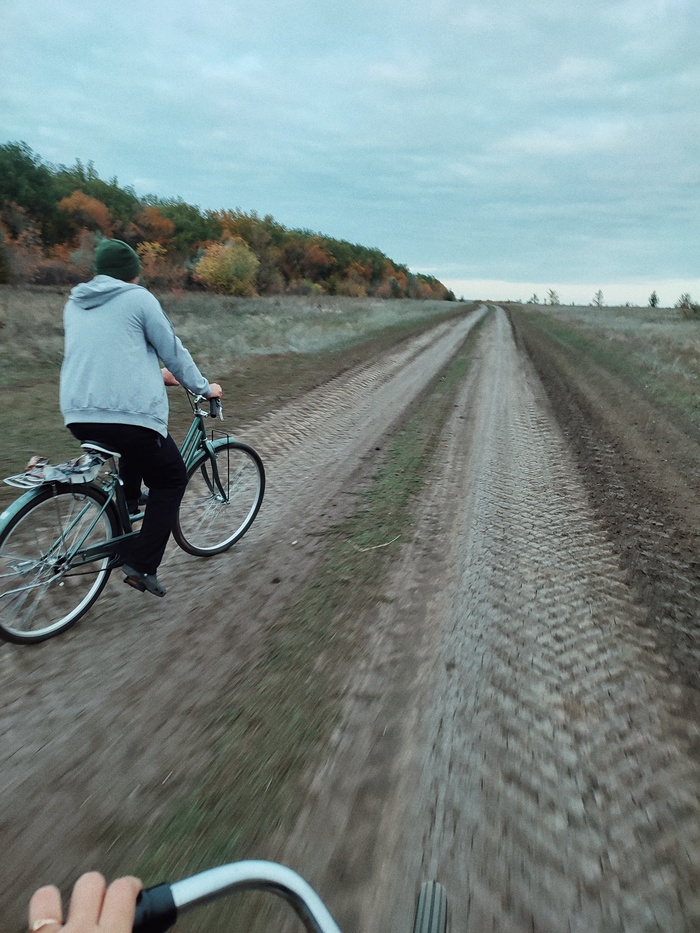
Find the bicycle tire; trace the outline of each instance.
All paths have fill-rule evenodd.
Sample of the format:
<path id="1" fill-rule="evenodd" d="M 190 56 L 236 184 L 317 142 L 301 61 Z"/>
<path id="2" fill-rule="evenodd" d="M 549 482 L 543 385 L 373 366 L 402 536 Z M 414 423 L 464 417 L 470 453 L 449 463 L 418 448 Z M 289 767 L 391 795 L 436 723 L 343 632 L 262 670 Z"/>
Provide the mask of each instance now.
<path id="1" fill-rule="evenodd" d="M 420 890 L 416 910 L 413 933 L 447 933 L 447 899 L 445 890 L 442 885 L 434 881 L 423 883 Z"/>
<path id="2" fill-rule="evenodd" d="M 210 556 L 227 550 L 247 532 L 261 507 L 265 489 L 265 472 L 261 458 L 252 447 L 234 440 L 221 440 L 214 444 L 219 479 L 228 498 L 222 497 L 213 480 L 211 457 L 204 453 L 189 470 L 188 482 L 173 530 L 173 536 L 180 547 L 188 553 L 198 556 Z"/>
<path id="3" fill-rule="evenodd" d="M 87 612 L 101 593 L 111 573 L 109 556 L 92 565 L 83 564 L 74 569 L 66 553 L 72 547 L 94 546 L 110 539 L 118 533 L 118 520 L 112 508 L 104 509 L 105 495 L 95 487 L 57 484 L 39 489 L 0 531 L 0 637 L 17 644 L 38 643 L 65 631 Z"/>

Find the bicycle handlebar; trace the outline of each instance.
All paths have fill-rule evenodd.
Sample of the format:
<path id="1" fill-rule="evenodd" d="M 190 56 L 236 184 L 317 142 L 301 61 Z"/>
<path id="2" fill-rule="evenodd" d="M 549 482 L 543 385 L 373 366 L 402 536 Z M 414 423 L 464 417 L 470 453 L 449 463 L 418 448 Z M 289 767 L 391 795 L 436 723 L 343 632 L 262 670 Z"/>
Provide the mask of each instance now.
<path id="1" fill-rule="evenodd" d="M 309 933 L 341 933 L 325 905 L 307 882 L 291 869 L 273 862 L 251 860 L 233 863 L 209 870 L 174 883 L 165 883 L 141 891 L 132 933 L 163 933 L 174 925 L 180 913 L 232 893 L 255 890 L 276 894 L 288 902 L 295 911 Z"/>
<path id="2" fill-rule="evenodd" d="M 221 398 L 211 398 L 201 395 L 195 395 L 186 389 L 194 414 L 208 416 L 214 418 L 218 417 L 220 420 L 224 420 L 223 409 Z M 200 403 L 208 400 L 209 404 L 208 412 L 202 409 Z"/>

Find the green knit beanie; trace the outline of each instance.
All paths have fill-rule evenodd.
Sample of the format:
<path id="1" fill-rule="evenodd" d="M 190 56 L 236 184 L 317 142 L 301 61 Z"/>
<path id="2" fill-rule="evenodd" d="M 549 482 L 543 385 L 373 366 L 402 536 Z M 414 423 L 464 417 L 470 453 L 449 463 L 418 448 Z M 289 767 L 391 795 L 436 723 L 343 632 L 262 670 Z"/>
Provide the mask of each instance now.
<path id="1" fill-rule="evenodd" d="M 99 244 L 95 252 L 94 266 L 95 274 L 102 274 L 126 281 L 130 281 L 140 275 L 141 265 L 140 260 L 136 252 L 127 244 L 121 240 L 111 239 L 106 239 Z"/>

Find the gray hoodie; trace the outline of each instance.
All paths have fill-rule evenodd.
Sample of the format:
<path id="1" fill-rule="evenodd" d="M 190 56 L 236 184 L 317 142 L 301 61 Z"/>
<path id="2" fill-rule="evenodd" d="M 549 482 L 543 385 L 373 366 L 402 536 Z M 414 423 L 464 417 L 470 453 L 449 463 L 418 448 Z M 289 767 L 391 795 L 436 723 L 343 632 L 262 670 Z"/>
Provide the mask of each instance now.
<path id="1" fill-rule="evenodd" d="M 115 423 L 141 425 L 167 436 L 168 410 L 167 395 L 161 372 L 161 361 L 185 387 L 196 394 L 207 395 L 211 388 L 181 342 L 156 298 L 146 288 L 104 275 L 98 275 L 89 282 L 77 286 L 72 290 L 64 311 L 65 343 L 60 385 L 60 406 L 66 425 L 79 422 Z"/>

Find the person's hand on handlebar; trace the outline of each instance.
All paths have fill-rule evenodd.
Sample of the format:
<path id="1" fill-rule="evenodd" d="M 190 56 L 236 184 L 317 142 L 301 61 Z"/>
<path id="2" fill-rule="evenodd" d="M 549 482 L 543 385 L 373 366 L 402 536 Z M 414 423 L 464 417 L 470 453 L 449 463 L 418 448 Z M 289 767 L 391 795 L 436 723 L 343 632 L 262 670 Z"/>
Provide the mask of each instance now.
<path id="1" fill-rule="evenodd" d="M 167 368 L 163 367 L 161 370 L 164 382 L 166 386 L 180 386 L 180 382 L 176 378 Z M 212 399 L 221 399 L 223 392 L 222 387 L 216 383 L 210 383 L 210 393 L 205 397 Z"/>
<path id="2" fill-rule="evenodd" d="M 29 933 L 120 933 L 131 933 L 135 915 L 136 901 L 142 886 L 141 881 L 134 877 L 123 877 L 111 883 L 108 888 L 102 874 L 91 872 L 81 876 L 74 885 L 67 918 L 64 925 L 60 892 L 55 886 L 46 886 L 39 889 L 32 896 L 29 907 Z"/>

